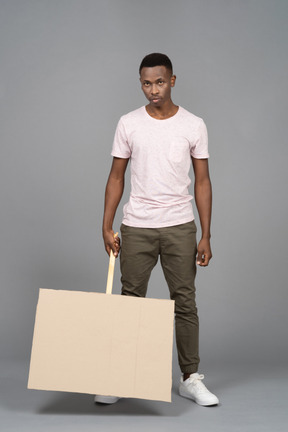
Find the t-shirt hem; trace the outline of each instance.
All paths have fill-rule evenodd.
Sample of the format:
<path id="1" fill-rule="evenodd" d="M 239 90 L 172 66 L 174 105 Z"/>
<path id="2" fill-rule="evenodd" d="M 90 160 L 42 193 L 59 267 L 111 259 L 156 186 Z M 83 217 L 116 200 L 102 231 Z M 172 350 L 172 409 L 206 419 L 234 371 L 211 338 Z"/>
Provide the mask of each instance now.
<path id="1" fill-rule="evenodd" d="M 131 155 L 128 154 L 126 155 L 121 154 L 117 152 L 112 151 L 111 154 L 113 157 L 121 158 L 122 160 L 122 158 L 125 159 L 129 159 Z"/>
<path id="2" fill-rule="evenodd" d="M 209 154 L 204 155 L 202 154 L 192 154 L 190 155 L 196 159 L 204 159 L 208 158 L 207 159 L 209 158 Z"/>
<path id="3" fill-rule="evenodd" d="M 151 223 L 146 223 L 148 224 L 142 223 L 132 222 L 124 218 L 123 218 L 122 222 L 124 226 L 125 225 L 132 227 L 139 228 L 162 228 L 180 225 L 186 223 L 193 221 L 195 219 L 193 215 L 184 219 L 178 219 L 177 221 L 163 222 L 162 224 L 156 223 L 157 224 Z"/>

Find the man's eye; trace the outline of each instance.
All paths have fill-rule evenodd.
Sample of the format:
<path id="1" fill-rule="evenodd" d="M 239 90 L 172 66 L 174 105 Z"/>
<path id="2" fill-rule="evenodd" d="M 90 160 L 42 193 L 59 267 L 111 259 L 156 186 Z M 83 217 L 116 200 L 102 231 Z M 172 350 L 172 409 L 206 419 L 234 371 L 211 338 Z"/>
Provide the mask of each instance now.
<path id="1" fill-rule="evenodd" d="M 145 87 L 149 86 L 149 83 L 148 82 L 144 82 L 144 86 L 147 86 Z"/>
<path id="2" fill-rule="evenodd" d="M 164 82 L 165 81 L 158 81 L 158 84 L 162 85 Z"/>

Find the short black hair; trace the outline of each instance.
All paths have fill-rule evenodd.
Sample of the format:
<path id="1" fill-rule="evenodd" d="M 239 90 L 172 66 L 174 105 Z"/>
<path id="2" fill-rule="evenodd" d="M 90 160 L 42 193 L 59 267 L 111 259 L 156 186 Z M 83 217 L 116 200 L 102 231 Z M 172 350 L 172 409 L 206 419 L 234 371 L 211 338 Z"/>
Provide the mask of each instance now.
<path id="1" fill-rule="evenodd" d="M 159 53 L 152 53 L 145 56 L 142 61 L 139 68 L 139 74 L 140 74 L 143 67 L 147 67 L 164 66 L 169 70 L 171 71 L 171 74 L 173 74 L 173 69 L 171 61 L 167 55 Z"/>

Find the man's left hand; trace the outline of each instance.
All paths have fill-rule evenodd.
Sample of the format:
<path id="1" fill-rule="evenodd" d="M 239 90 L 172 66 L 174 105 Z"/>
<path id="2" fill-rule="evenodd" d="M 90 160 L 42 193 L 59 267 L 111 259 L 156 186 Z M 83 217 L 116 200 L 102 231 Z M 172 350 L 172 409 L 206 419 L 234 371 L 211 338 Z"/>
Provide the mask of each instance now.
<path id="1" fill-rule="evenodd" d="M 202 238 L 199 243 L 198 246 L 198 252 L 196 260 L 197 264 L 201 266 L 208 266 L 209 262 L 212 257 L 211 246 L 210 248 L 210 243 L 209 239 L 204 239 Z"/>

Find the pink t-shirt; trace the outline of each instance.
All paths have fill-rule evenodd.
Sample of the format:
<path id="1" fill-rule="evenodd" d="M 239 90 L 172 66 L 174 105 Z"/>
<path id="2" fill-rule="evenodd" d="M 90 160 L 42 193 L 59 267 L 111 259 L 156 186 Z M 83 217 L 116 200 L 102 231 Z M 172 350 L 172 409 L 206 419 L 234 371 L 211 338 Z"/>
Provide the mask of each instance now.
<path id="1" fill-rule="evenodd" d="M 112 156 L 120 158 L 130 158 L 131 166 L 131 191 L 128 203 L 124 205 L 123 224 L 134 227 L 155 228 L 173 226 L 192 221 L 194 217 L 191 201 L 193 197 L 189 193 L 188 189 L 191 182 L 189 175 L 191 163 L 191 156 L 201 159 L 208 158 L 208 138 L 206 126 L 202 119 L 189 112 L 180 106 L 176 114 L 168 119 L 160 120 L 151 117 L 144 106 L 120 117 L 115 134 L 112 152 Z"/>

